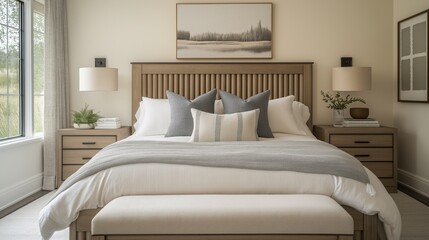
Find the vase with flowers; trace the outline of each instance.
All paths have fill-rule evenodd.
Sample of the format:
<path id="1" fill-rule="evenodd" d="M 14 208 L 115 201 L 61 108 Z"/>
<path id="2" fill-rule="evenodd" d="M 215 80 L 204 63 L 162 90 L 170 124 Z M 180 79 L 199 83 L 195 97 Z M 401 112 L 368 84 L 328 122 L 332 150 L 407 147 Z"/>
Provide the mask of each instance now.
<path id="1" fill-rule="evenodd" d="M 365 100 L 361 98 L 353 97 L 349 95 L 347 95 L 344 99 L 338 91 L 334 94 L 330 94 L 327 92 L 321 91 L 322 99 L 324 102 L 328 104 L 327 107 L 328 108 L 333 110 L 333 126 L 336 127 L 341 127 L 343 126 L 344 116 L 344 109 L 345 109 L 352 103 L 356 102 L 360 102 L 366 104 Z"/>

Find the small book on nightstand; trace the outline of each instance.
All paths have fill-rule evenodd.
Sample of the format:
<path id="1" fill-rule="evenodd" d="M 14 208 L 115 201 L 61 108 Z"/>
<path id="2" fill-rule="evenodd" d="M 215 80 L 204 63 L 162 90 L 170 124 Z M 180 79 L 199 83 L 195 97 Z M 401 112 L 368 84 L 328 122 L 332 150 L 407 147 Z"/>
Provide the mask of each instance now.
<path id="1" fill-rule="evenodd" d="M 343 122 L 343 126 L 346 127 L 380 127 L 380 126 L 379 122 L 375 119 L 371 118 L 361 119 L 345 118 L 345 120 Z"/>
<path id="2" fill-rule="evenodd" d="M 95 129 L 117 129 L 121 128 L 121 123 L 120 118 L 116 117 L 112 117 L 108 118 L 99 118 L 97 122 L 96 123 Z"/>

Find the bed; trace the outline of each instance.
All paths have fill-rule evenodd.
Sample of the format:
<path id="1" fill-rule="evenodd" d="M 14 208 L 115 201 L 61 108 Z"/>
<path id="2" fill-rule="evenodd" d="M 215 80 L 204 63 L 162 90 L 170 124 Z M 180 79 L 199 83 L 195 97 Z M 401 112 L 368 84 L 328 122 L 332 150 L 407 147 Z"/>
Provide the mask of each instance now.
<path id="1" fill-rule="evenodd" d="M 192 99 L 215 88 L 224 90 L 244 99 L 268 89 L 271 90 L 271 98 L 275 99 L 294 94 L 296 100 L 306 105 L 312 113 L 312 63 L 253 63 L 132 63 L 132 101 L 133 125 L 135 121 L 134 114 L 139 108 L 142 97 L 157 99 L 166 98 L 166 90 L 170 90 L 186 97 Z M 332 184 L 326 191 L 320 189 L 318 193 L 330 196 L 343 205 L 344 209 L 354 218 L 354 239 L 399 239 L 401 226 L 399 213 L 394 203 L 380 182 L 369 170 L 365 169 L 370 180 L 370 184 L 360 186 L 360 191 L 366 192 L 361 199 L 355 197 L 358 191 L 354 187 L 354 181 L 341 177 L 333 177 Z M 54 197 L 41 213 L 41 229 L 47 239 L 54 230 L 70 226 L 70 239 L 86 240 L 91 238 L 91 220 L 104 205 L 114 198 L 123 195 L 133 195 L 133 191 L 123 192 L 94 194 L 94 185 L 101 189 L 100 184 L 93 181 L 100 177 L 105 186 L 111 174 L 110 170 L 105 170 L 92 176 L 76 182 L 69 188 Z M 186 185 L 172 189 L 165 180 L 159 180 L 158 185 L 167 186 L 164 190 L 148 191 L 144 194 L 187 194 L 206 193 L 215 194 L 220 192 L 218 186 L 193 186 L 191 192 Z M 206 176 L 220 174 L 226 174 L 224 179 L 228 179 L 227 175 L 245 179 L 249 179 L 248 172 L 235 168 L 224 170 L 207 166 L 194 166 L 181 170 L 192 172 L 195 176 L 202 175 Z M 297 184 L 289 187 L 296 190 L 282 190 L 276 183 L 269 191 L 265 185 L 260 189 L 243 189 L 243 183 L 224 191 L 230 193 L 257 193 L 261 190 L 265 193 L 282 194 L 290 194 L 294 192 L 307 193 Z M 311 137 L 283 135 L 277 135 L 277 141 L 314 142 L 319 142 Z M 288 179 L 310 179 L 315 176 L 317 180 L 326 177 L 316 174 L 304 174 L 288 175 Z M 161 141 L 163 137 L 157 137 L 141 138 L 133 136 L 126 141 Z M 147 164 L 144 171 L 155 172 L 159 171 L 159 166 L 155 164 Z M 164 173 L 170 171 L 173 175 L 175 171 L 169 164 L 164 164 L 161 168 Z M 55 207 L 62 210 L 67 217 L 63 219 L 57 215 L 59 211 L 55 211 Z M 130 174 L 130 170 L 121 169 L 123 175 Z M 234 238 L 227 235 L 220 235 L 219 239 Z M 308 128 L 312 129 L 311 117 L 307 122 Z M 178 138 L 177 142 L 190 140 L 186 138 Z M 135 191 L 134 196 L 143 192 Z M 375 188 L 375 196 L 370 194 Z M 140 168 L 136 165 L 133 171 Z M 56 217 L 56 222 L 50 220 Z M 81 199 L 81 203 L 74 200 Z"/>

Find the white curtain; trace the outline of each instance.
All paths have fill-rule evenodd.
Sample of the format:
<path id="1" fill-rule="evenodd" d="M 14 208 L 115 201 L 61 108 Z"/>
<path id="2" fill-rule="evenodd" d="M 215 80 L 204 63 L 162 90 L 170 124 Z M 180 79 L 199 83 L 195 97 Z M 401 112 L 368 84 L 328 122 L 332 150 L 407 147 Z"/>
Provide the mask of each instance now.
<path id="1" fill-rule="evenodd" d="M 57 147 L 56 142 L 61 140 L 56 138 L 58 129 L 64 128 L 70 126 L 69 85 L 68 54 L 68 48 L 67 7 L 66 0 L 45 0 L 45 74 L 44 133 L 44 167 L 43 190 L 53 190 L 55 187 L 55 174 L 57 154 Z"/>

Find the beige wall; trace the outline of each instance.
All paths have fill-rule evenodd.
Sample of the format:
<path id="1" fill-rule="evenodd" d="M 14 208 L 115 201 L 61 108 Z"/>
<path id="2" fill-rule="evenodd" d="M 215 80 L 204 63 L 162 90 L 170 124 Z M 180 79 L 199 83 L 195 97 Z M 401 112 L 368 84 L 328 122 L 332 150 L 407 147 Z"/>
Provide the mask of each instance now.
<path id="1" fill-rule="evenodd" d="M 394 0 L 393 28 L 394 32 L 393 36 L 394 40 L 393 51 L 394 60 L 393 64 L 394 94 L 393 104 L 394 110 L 394 125 L 399 129 L 399 169 L 398 176 L 400 182 L 429 197 L 429 119 L 429 104 L 425 103 L 403 103 L 397 102 L 397 74 L 397 22 L 401 20 L 425 10 L 429 8 L 429 0 L 413 0 L 412 5 L 410 0 Z"/>
<path id="2" fill-rule="evenodd" d="M 42 185 L 43 163 L 43 139 L 39 138 L 34 138 L 18 143 L 0 145 L 0 211 L 41 190 Z"/>
<path id="3" fill-rule="evenodd" d="M 70 57 L 70 69 L 72 109 L 76 110 L 84 106 L 85 102 L 105 116 L 120 116 L 125 126 L 131 123 L 131 61 L 175 61 L 175 3 L 179 1 L 165 0 L 68 0 Z M 353 56 L 354 66 L 371 66 L 373 70 L 373 83 L 371 91 L 357 93 L 366 99 L 372 116 L 380 120 L 382 124 L 392 125 L 392 45 L 392 21 L 393 3 L 389 0 L 323 0 L 270 0 L 274 5 L 273 43 L 274 55 L 272 61 L 315 61 L 314 69 L 315 123 L 331 123 L 331 111 L 326 108 L 320 97 L 320 90 L 331 90 L 331 68 L 339 65 L 340 56 Z M 107 66 L 119 68 L 119 92 L 100 93 L 78 92 L 78 67 L 93 66 L 94 57 L 107 57 Z"/>

